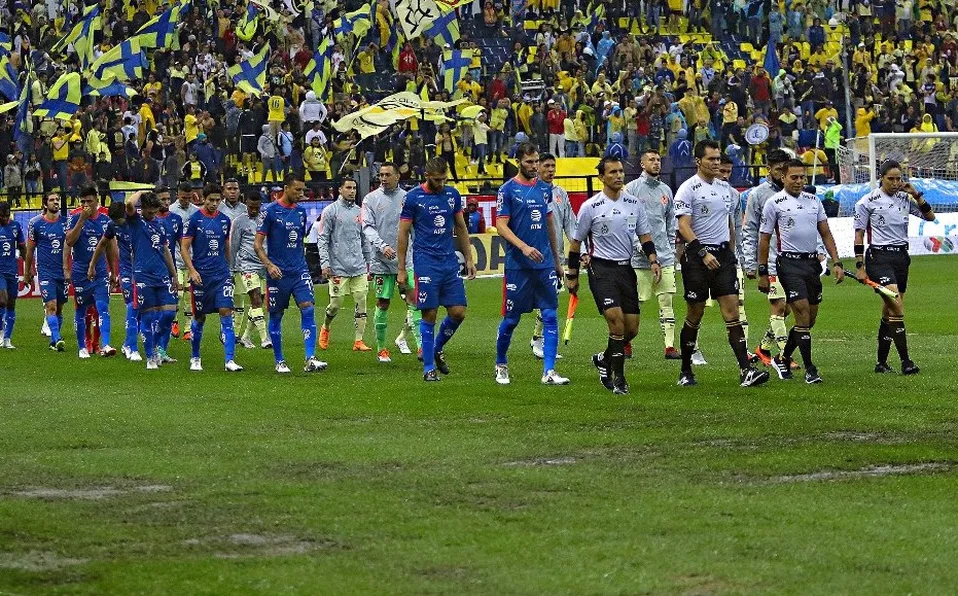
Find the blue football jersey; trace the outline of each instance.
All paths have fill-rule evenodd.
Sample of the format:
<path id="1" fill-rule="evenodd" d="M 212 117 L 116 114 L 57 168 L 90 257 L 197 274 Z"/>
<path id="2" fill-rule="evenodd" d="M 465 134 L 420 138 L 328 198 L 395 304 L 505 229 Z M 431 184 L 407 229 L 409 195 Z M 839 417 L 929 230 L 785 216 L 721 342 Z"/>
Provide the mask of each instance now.
<path id="1" fill-rule="evenodd" d="M 279 201 L 274 201 L 263 210 L 262 222 L 259 227 L 258 234 L 266 236 L 266 251 L 271 262 L 277 266 L 283 273 L 300 273 L 307 270 L 304 248 L 304 241 L 306 234 L 307 213 L 304 207 L 297 205 L 287 206 Z"/>
<path id="2" fill-rule="evenodd" d="M 458 267 L 453 236 L 455 225 L 455 216 L 463 211 L 461 194 L 454 188 L 447 186 L 437 195 L 428 191 L 424 184 L 406 193 L 400 218 L 411 222 L 414 232 L 413 249 L 414 261 L 426 257 L 433 261 L 448 262 L 451 266 Z"/>
<path id="3" fill-rule="evenodd" d="M 6 225 L 0 225 L 0 274 L 7 276 L 14 276 L 18 275 L 17 257 L 17 245 L 25 242 L 23 230 L 20 224 L 11 216 Z"/>
<path id="4" fill-rule="evenodd" d="M 522 254 L 521 250 L 510 243 L 506 243 L 505 269 L 551 269 L 555 267 L 548 231 L 548 216 L 552 210 L 552 191 L 550 186 L 538 179 L 527 184 L 513 178 L 502 185 L 499 190 L 497 200 L 497 217 L 509 217 L 508 227 L 522 242 L 538 250 L 543 256 L 542 263 L 536 263 Z"/>
<path id="5" fill-rule="evenodd" d="M 49 221 L 44 215 L 39 215 L 30 220 L 28 227 L 28 233 L 29 237 L 36 247 L 36 267 L 39 276 L 45 279 L 63 279 L 63 250 L 65 245 L 66 219 L 60 215 L 55 221 Z"/>
<path id="6" fill-rule="evenodd" d="M 156 217 L 148 221 L 138 214 L 127 218 L 127 225 L 130 234 L 133 257 L 133 272 L 136 282 L 151 287 L 166 285 L 170 278 L 170 273 L 164 258 L 164 248 L 168 248 L 168 240 L 166 228 L 161 218 Z"/>
<path id="7" fill-rule="evenodd" d="M 72 250 L 73 260 L 71 275 L 74 280 L 81 279 L 86 279 L 89 265 L 99 241 L 111 221 L 108 216 L 99 212 L 96 217 L 87 219 L 84 224 L 79 237 Z M 105 255 L 101 255 L 95 267 L 95 280 L 107 280 L 107 265 Z M 68 230 L 73 229 L 79 220 L 80 213 L 76 211 L 71 214 L 67 227 Z"/>
<path id="8" fill-rule="evenodd" d="M 179 249 L 179 242 L 183 235 L 184 227 L 184 223 L 180 215 L 172 212 L 168 212 L 162 215 L 158 214 L 155 218 L 164 228 L 169 250 L 174 259 Z"/>
<path id="9" fill-rule="evenodd" d="M 184 233 L 184 238 L 192 238 L 192 259 L 193 265 L 203 278 L 212 277 L 229 277 L 230 273 L 226 255 L 231 222 L 228 216 L 221 212 L 210 214 L 201 209 L 190 217 Z"/>
<path id="10" fill-rule="evenodd" d="M 118 250 L 119 259 L 118 267 L 121 277 L 125 277 L 132 276 L 133 272 L 131 235 L 129 225 L 125 223 L 121 225 L 116 225 L 112 220 L 103 235 L 108 239 L 116 239 Z"/>

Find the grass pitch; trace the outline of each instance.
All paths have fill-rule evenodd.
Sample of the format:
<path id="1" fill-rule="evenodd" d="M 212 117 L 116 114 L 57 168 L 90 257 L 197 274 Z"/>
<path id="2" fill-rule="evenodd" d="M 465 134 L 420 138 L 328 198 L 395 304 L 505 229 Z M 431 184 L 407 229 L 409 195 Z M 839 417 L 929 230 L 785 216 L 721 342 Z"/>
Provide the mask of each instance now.
<path id="1" fill-rule="evenodd" d="M 850 280 L 838 288 L 830 280 L 814 337 L 814 354 L 825 384 L 772 381 L 763 388 L 742 390 L 717 311 L 708 311 L 700 340 L 710 365 L 697 369 L 698 388 L 676 388 L 678 363 L 663 360 L 657 316 L 648 309 L 628 372 L 633 394 L 623 399 L 601 389 L 588 357 L 605 344 L 605 328 L 584 291 L 572 345 L 562 348 L 561 372 L 574 380 L 570 387 L 540 387 L 540 364 L 529 354 L 530 316 L 517 331 L 511 353 L 512 386 L 499 388 L 493 381 L 494 343 L 499 316 L 500 280 L 468 282 L 469 317 L 447 349 L 452 374 L 440 384 L 424 385 L 415 357 L 395 355 L 392 365 L 378 365 L 373 354 L 352 354 L 352 322 L 347 310 L 335 321 L 325 374 L 303 375 L 297 312 L 286 315 L 286 344 L 294 376 L 276 376 L 268 350 L 238 350 L 245 373 L 223 373 L 216 317 L 208 319 L 203 374 L 188 373 L 188 345 L 174 341 L 170 352 L 181 361 L 153 373 L 121 359 L 78 361 L 74 352 L 48 353 L 37 301 L 21 301 L 14 350 L 0 353 L 4 381 L 0 405 L 0 593 L 225 593 L 651 593 L 954 593 L 958 588 L 958 498 L 954 348 L 958 341 L 958 316 L 949 298 L 958 286 L 958 259 L 915 258 L 905 307 L 910 347 L 923 372 L 916 378 L 872 373 L 880 298 Z M 767 303 L 751 283 L 748 292 L 751 347 L 767 324 Z M 121 300 L 114 299 L 114 320 L 122 323 Z M 401 311 L 394 308 L 389 335 L 396 331 Z M 326 289 L 319 287 L 316 303 L 326 305 Z"/>

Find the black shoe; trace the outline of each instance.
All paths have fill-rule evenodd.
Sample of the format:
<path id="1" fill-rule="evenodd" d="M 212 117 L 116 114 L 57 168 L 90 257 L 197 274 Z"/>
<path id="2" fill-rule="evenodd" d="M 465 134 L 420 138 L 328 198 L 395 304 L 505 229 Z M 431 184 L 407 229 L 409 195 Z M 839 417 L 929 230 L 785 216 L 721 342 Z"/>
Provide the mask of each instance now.
<path id="1" fill-rule="evenodd" d="M 613 393 L 617 395 L 626 395 L 630 393 L 630 389 L 628 384 L 624 378 L 618 378 L 613 381 Z"/>
<path id="2" fill-rule="evenodd" d="M 810 365 L 806 367 L 805 376 L 805 382 L 808 384 L 818 384 L 823 382 L 823 380 L 820 376 L 818 372 L 816 367 Z"/>
<path id="3" fill-rule="evenodd" d="M 742 370 L 740 374 L 740 386 L 747 387 L 757 386 L 765 383 L 770 379 L 768 371 L 760 371 L 753 367 L 749 367 L 749 368 Z"/>
<path id="4" fill-rule="evenodd" d="M 691 372 L 682 372 L 678 380 L 677 384 L 680 386 L 693 386 L 697 385 L 697 383 L 694 374 Z"/>
<path id="5" fill-rule="evenodd" d="M 435 369 L 434 369 L 425 373 L 423 376 L 425 382 L 438 382 L 442 380 Z"/>
<path id="6" fill-rule="evenodd" d="M 611 378 L 609 374 L 608 366 L 604 362 L 602 358 L 603 354 L 599 353 L 593 355 L 592 360 L 593 364 L 597 370 L 599 375 L 599 379 L 601 383 L 606 389 L 611 391 L 615 389 Z"/>
<path id="7" fill-rule="evenodd" d="M 876 364 L 874 371 L 881 374 L 886 373 L 895 373 L 894 369 L 890 367 L 887 363 L 881 362 Z"/>
<path id="8" fill-rule="evenodd" d="M 450 371 L 446 362 L 443 351 L 439 351 L 435 353 L 435 365 L 437 370 L 444 375 L 448 375 Z"/>
<path id="9" fill-rule="evenodd" d="M 902 375 L 914 375 L 919 373 L 920 371 L 919 367 L 911 360 L 907 360 L 902 362 Z"/>
<path id="10" fill-rule="evenodd" d="M 793 379 L 793 374 L 791 368 L 791 359 L 785 360 L 779 355 L 773 358 L 772 365 L 781 380 L 789 380 Z"/>

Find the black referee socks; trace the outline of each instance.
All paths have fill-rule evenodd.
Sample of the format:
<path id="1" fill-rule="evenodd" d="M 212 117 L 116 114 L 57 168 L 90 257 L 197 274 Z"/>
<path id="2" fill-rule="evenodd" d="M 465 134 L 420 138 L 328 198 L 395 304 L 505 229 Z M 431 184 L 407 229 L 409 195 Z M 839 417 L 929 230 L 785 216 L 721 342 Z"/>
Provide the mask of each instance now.
<path id="1" fill-rule="evenodd" d="M 735 320 L 726 323 L 728 335 L 728 340 L 741 370 L 747 369 L 750 366 L 745 335 L 743 325 L 740 320 Z"/>
<path id="2" fill-rule="evenodd" d="M 881 320 L 878 333 L 878 348 L 877 359 L 878 363 L 887 364 L 887 361 L 892 341 L 893 341 L 890 328 L 887 320 L 883 317 Z"/>
<path id="3" fill-rule="evenodd" d="M 608 341 L 608 345 L 606 353 L 606 360 L 609 364 L 612 374 L 613 380 L 618 379 L 624 379 L 624 350 L 625 342 L 623 337 L 619 336 L 614 336 L 610 334 Z"/>
<path id="4" fill-rule="evenodd" d="M 694 325 L 686 319 L 680 333 L 680 344 L 682 360 L 682 365 L 681 369 L 683 373 L 690 373 L 692 369 L 691 361 L 692 355 L 696 348 L 699 325 Z"/>
<path id="5" fill-rule="evenodd" d="M 903 319 L 902 317 L 889 317 L 887 326 L 898 353 L 902 362 L 910 360 L 908 353 L 906 332 Z"/>
<path id="6" fill-rule="evenodd" d="M 790 331 L 783 356 L 786 361 L 790 360 L 794 351 L 798 347 L 804 364 L 807 369 L 814 366 L 811 357 L 811 343 L 810 328 L 794 326 Z"/>

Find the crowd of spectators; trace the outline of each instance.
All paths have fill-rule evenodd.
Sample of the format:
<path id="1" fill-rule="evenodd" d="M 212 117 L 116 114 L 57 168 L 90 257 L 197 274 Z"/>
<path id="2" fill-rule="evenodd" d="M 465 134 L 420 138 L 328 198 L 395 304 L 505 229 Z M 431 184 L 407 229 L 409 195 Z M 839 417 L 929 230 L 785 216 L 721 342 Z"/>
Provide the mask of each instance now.
<path id="1" fill-rule="evenodd" d="M 235 29 L 248 4 L 239 0 L 194 0 L 192 10 L 181 20 L 175 47 L 150 51 L 145 79 L 127 82 L 139 93 L 133 97 L 88 98 L 70 120 L 28 118 L 24 132 L 15 131 L 15 109 L 0 117 L 0 155 L 6 156 L 1 189 L 16 207 L 23 196 L 60 186 L 72 196 L 85 184 L 124 180 L 175 187 L 184 178 L 196 184 L 235 175 L 257 184 L 277 179 L 290 168 L 307 171 L 314 194 L 327 194 L 325 182 L 388 159 L 399 164 L 403 180 L 417 180 L 429 155 L 447 156 L 454 179 L 494 175 L 510 148 L 523 137 L 560 156 L 636 155 L 646 148 L 659 149 L 676 169 L 691 165 L 691 145 L 705 138 L 717 139 L 740 166 L 759 161 L 764 150 L 781 146 L 830 163 L 829 177 L 836 178 L 835 151 L 844 138 L 877 132 L 958 131 L 958 7 L 947 0 L 756 0 L 616 0 L 600 3 L 548 0 L 474 1 L 457 7 L 461 36 L 454 46 L 475 51 L 471 66 L 450 93 L 444 87 L 442 39 L 402 40 L 395 54 L 388 48 L 393 30 L 401 30 L 387 0 L 376 0 L 374 24 L 362 39 L 334 36 L 335 19 L 361 2 L 274 0 L 278 20 L 261 19 L 256 35 L 244 42 Z M 37 76 L 31 90 L 33 110 L 62 73 L 80 69 L 73 47 L 54 52 L 55 44 L 78 18 L 83 6 L 68 2 L 40 0 L 34 5 L 7 2 L 0 17 L 11 43 L 4 53 L 22 80 L 28 62 Z M 387 94 L 405 89 L 437 100 L 468 99 L 441 118 L 411 119 L 369 139 L 335 130 L 331 123 Z M 100 0 L 104 22 L 94 39 L 98 55 L 131 35 L 170 4 L 153 0 L 134 3 Z M 234 87 L 226 68 L 251 57 L 267 42 L 271 48 L 265 93 L 257 98 Z M 320 42 L 327 37 L 335 41 L 331 96 L 320 102 L 303 73 Z M 758 121 L 769 126 L 768 140 L 754 148 L 744 141 L 744 130 Z M 777 50 L 778 74 L 764 69 L 767 44 Z M 512 46 L 503 62 L 490 53 L 491 41 Z M 461 117 L 470 104 L 485 107 L 478 117 Z"/>

